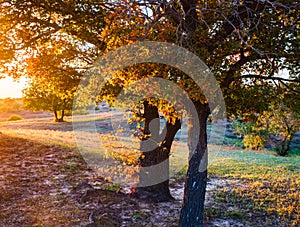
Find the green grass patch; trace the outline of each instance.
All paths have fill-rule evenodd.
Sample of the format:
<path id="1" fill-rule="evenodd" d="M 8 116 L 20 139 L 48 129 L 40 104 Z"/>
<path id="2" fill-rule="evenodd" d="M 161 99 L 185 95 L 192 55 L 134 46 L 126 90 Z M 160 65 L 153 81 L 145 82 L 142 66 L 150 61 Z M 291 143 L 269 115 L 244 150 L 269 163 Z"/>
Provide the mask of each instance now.
<path id="1" fill-rule="evenodd" d="M 230 210 L 230 211 L 219 208 L 215 208 L 211 207 L 205 209 L 205 217 L 208 219 L 212 219 L 220 217 L 226 217 L 234 219 L 238 219 L 242 220 L 245 216 L 246 215 L 245 211 L 241 210 Z"/>
<path id="2" fill-rule="evenodd" d="M 240 204 L 248 212 L 263 212 L 270 216 L 274 215 L 291 226 L 299 226 L 300 222 L 300 211 L 299 207 L 300 201 L 300 194 L 299 189 L 300 181 L 299 177 L 300 171 L 300 156 L 295 154 L 289 157 L 280 157 L 271 152 L 262 152 L 231 150 L 225 150 L 217 153 L 213 151 L 209 154 L 216 159 L 209 167 L 209 173 L 210 177 L 222 177 L 239 179 L 241 183 L 233 185 L 231 190 L 225 191 L 220 191 L 215 194 L 216 200 L 230 204 Z"/>

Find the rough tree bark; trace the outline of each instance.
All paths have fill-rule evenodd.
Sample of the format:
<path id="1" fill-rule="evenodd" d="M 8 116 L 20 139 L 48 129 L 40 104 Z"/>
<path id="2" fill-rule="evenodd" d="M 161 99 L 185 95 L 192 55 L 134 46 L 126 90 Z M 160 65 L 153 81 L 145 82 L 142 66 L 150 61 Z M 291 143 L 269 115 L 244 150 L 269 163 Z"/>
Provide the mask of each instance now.
<path id="1" fill-rule="evenodd" d="M 181 210 L 179 225 L 181 227 L 193 227 L 204 226 L 204 206 L 205 196 L 207 181 L 207 131 L 206 129 L 207 119 L 210 112 L 208 104 L 202 104 L 198 101 L 199 102 L 194 102 L 197 112 L 197 116 L 190 116 L 191 125 L 189 123 L 189 139 L 188 143 L 190 152 L 189 163 L 186 179 L 184 193 L 183 206 Z M 198 119 L 200 128 L 194 126 L 198 124 L 194 122 Z M 197 134 L 199 136 L 197 139 Z"/>
<path id="2" fill-rule="evenodd" d="M 179 119 L 177 119 L 174 125 L 168 122 L 160 135 L 160 121 L 157 107 L 153 106 L 146 101 L 144 103 L 144 116 L 145 120 L 144 129 L 144 133 L 145 137 L 141 143 L 141 147 L 142 155 L 139 160 L 141 168 L 140 175 L 140 182 L 136 194 L 139 196 L 146 196 L 158 202 L 174 200 L 170 193 L 169 186 L 169 156 L 172 143 L 177 132 L 180 128 L 181 124 Z M 157 184 L 150 183 L 160 178 L 158 177 L 162 177 L 162 182 Z"/>

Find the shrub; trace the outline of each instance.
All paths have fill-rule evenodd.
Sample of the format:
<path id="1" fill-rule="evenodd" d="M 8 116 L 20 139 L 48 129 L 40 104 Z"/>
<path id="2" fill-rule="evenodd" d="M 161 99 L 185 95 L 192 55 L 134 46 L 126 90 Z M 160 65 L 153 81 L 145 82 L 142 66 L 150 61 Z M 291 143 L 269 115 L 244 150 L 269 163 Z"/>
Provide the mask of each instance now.
<path id="1" fill-rule="evenodd" d="M 245 147 L 248 148 L 255 150 L 260 150 L 258 149 L 264 148 L 265 143 L 266 139 L 265 136 L 258 135 L 252 134 L 246 134 L 244 137 L 243 142 Z"/>
<path id="2" fill-rule="evenodd" d="M 20 116 L 16 115 L 14 115 L 10 116 L 7 120 L 8 121 L 16 121 L 24 119 Z"/>
<path id="3" fill-rule="evenodd" d="M 244 145 L 244 147 L 249 148 L 254 150 L 258 150 L 264 148 L 266 142 L 267 130 L 257 121 L 253 122 L 249 121 L 246 120 L 241 117 L 238 117 L 232 124 L 234 133 L 239 134 L 239 135 L 244 137 L 242 141 Z"/>

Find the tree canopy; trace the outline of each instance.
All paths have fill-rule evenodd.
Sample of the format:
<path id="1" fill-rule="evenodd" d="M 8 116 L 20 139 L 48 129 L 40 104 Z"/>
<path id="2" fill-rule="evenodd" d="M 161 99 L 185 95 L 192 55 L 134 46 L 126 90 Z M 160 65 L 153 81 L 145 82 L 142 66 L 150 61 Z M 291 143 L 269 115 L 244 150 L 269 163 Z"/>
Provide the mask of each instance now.
<path id="1" fill-rule="evenodd" d="M 269 84 L 280 83 L 290 88 L 292 82 L 299 82 L 299 40 L 298 1 L 182 1 L 178 2 L 152 1 L 125 1 L 119 2 L 97 1 L 16 1 L 2 0 L 1 5 L 1 53 L 2 73 L 6 72 L 16 77 L 26 74 L 24 60 L 35 54 L 50 41 L 54 41 L 63 37 L 77 46 L 73 53 L 73 60 L 80 58 L 81 67 L 86 68 L 100 55 L 119 46 L 138 41 L 153 40 L 172 42 L 187 48 L 199 56 L 211 69 L 218 80 L 227 102 L 227 110 L 236 113 L 236 109 L 243 105 L 242 100 L 236 101 L 236 97 L 246 97 L 247 93 L 243 93 L 245 86 L 263 87 Z M 276 74 L 285 69 L 289 77 Z M 254 109 L 258 106 L 253 104 Z"/>

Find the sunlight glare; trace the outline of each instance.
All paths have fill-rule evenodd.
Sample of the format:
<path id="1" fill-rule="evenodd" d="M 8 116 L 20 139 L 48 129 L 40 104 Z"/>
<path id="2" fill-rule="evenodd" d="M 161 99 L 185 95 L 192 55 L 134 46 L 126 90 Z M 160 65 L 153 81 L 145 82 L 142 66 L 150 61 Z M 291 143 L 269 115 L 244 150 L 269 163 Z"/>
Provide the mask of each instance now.
<path id="1" fill-rule="evenodd" d="M 12 78 L 10 77 L 5 77 L 7 78 L 0 79 L 0 98 L 5 98 L 9 97 L 14 98 L 21 98 L 22 96 L 22 90 L 26 85 L 27 81 L 26 78 L 23 77 L 16 81 Z"/>

